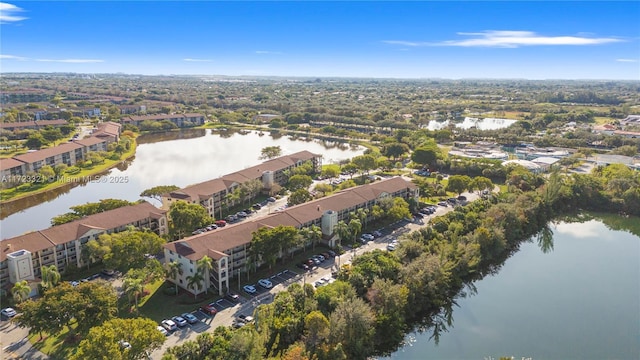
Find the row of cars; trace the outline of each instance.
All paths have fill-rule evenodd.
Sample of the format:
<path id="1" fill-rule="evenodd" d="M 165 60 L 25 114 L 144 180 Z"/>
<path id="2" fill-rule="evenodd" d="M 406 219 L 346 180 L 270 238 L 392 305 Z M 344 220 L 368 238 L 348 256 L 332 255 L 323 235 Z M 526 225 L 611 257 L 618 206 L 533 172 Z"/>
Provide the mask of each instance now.
<path id="1" fill-rule="evenodd" d="M 273 284 L 270 280 L 266 279 L 259 279 L 257 283 L 257 284 L 265 289 L 269 289 L 273 288 Z M 251 295 L 257 294 L 257 290 L 256 285 L 245 285 L 244 287 L 243 285 L 243 290 L 247 293 Z"/>
<path id="2" fill-rule="evenodd" d="M 166 336 L 175 331 L 190 324 L 195 324 L 199 322 L 199 320 L 196 316 L 191 313 L 184 313 L 181 315 L 172 317 L 171 319 L 167 319 L 163 320 L 157 327 L 158 331 L 159 331 Z"/>
<path id="3" fill-rule="evenodd" d="M 320 254 L 313 255 L 305 261 L 301 263 L 296 264 L 297 267 L 307 271 L 312 269 L 327 260 L 332 259 L 337 255 L 333 250 L 328 250 Z"/>

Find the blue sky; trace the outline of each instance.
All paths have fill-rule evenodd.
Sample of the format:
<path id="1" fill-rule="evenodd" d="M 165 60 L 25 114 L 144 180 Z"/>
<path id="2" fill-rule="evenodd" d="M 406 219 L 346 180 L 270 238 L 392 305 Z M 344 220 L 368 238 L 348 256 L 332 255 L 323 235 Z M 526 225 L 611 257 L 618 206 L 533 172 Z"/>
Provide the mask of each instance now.
<path id="1" fill-rule="evenodd" d="M 0 2 L 0 72 L 52 72 L 158 74 L 179 74 L 425 78 L 623 79 L 640 81 L 640 1 L 609 2 L 582 1 L 564 2 L 464 2 L 458 1 L 436 2 L 289 2 L 267 1 L 263 2 L 83 1 Z"/>

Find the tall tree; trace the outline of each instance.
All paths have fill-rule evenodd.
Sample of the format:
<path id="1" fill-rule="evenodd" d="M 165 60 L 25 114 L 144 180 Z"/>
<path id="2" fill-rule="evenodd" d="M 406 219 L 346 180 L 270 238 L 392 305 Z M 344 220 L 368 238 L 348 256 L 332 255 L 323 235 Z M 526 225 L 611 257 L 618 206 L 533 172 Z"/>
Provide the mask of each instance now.
<path id="1" fill-rule="evenodd" d="M 160 200 L 162 195 L 167 194 L 173 191 L 180 189 L 178 186 L 174 185 L 164 185 L 162 186 L 157 186 L 144 190 L 140 195 L 140 197 L 147 197 L 152 198 L 156 200 Z"/>
<path id="2" fill-rule="evenodd" d="M 357 236 L 361 233 L 362 229 L 362 224 L 359 219 L 355 218 L 350 220 L 348 225 L 350 230 L 353 242 L 355 243 Z"/>
<path id="3" fill-rule="evenodd" d="M 169 216 L 171 220 L 173 235 L 179 238 L 181 238 L 197 229 L 212 223 L 213 219 L 208 214 L 205 208 L 198 204 L 192 204 L 182 201 L 176 201 L 171 204 L 169 212 Z"/>
<path id="4" fill-rule="evenodd" d="M 138 301 L 144 292 L 144 284 L 142 279 L 136 278 L 128 278 L 124 280 L 122 288 L 124 293 L 126 294 L 130 302 L 133 300 L 134 304 L 134 308 L 138 313 Z"/>
<path id="5" fill-rule="evenodd" d="M 282 150 L 280 146 L 269 146 L 261 149 L 261 154 L 260 159 L 272 159 L 278 157 L 282 155 Z"/>
<path id="6" fill-rule="evenodd" d="M 178 294 L 178 284 L 177 279 L 178 275 L 182 275 L 183 273 L 182 267 L 182 263 L 174 261 L 170 261 L 172 262 L 166 263 L 166 274 L 167 278 L 174 280 L 175 286 L 175 293 Z"/>
<path id="7" fill-rule="evenodd" d="M 351 229 L 347 223 L 343 220 L 339 220 L 334 229 L 339 238 L 339 242 L 338 246 L 341 246 L 342 240 L 346 240 L 351 238 Z"/>
<path id="8" fill-rule="evenodd" d="M 197 271 L 201 273 L 203 276 L 205 284 L 209 282 L 206 280 L 210 277 L 210 272 L 213 268 L 213 259 L 206 255 L 204 255 L 201 259 L 197 260 L 196 263 Z M 205 292 L 208 293 L 208 288 L 209 287 L 205 286 Z"/>
<path id="9" fill-rule="evenodd" d="M 472 186 L 472 181 L 470 177 L 466 175 L 453 175 L 449 177 L 448 182 L 446 189 L 447 191 L 456 192 L 459 196 L 463 192 L 468 189 Z"/>
<path id="10" fill-rule="evenodd" d="M 19 303 L 24 301 L 29 298 L 30 292 L 31 294 L 31 289 L 29 285 L 27 280 L 23 280 L 15 283 L 11 290 L 11 292 L 15 301 Z"/>
<path id="11" fill-rule="evenodd" d="M 374 346 L 375 322 L 375 317 L 370 307 L 361 298 L 353 298 L 339 303 L 334 312 L 330 316 L 330 330 L 329 341 L 333 344 L 341 343 L 349 359 L 364 359 L 371 354 L 371 350 Z"/>
<path id="12" fill-rule="evenodd" d="M 152 351 L 159 348 L 166 341 L 166 337 L 156 329 L 157 324 L 149 318 L 137 318 L 123 319 L 118 318 L 107 321 L 99 326 L 93 327 L 89 332 L 87 338 L 81 341 L 70 360 L 93 359 L 128 360 L 133 359 L 147 359 Z M 123 346 L 124 341 L 130 346 Z"/>
<path id="13" fill-rule="evenodd" d="M 47 289 L 57 285 L 61 281 L 61 276 L 56 266 L 54 264 L 49 266 L 45 266 L 41 267 L 41 279 L 42 279 L 41 283 L 43 288 Z"/>
<path id="14" fill-rule="evenodd" d="M 186 281 L 187 279 L 187 288 L 189 289 L 193 289 L 194 291 L 194 299 L 197 299 L 197 295 L 199 294 L 203 287 L 203 284 L 205 280 L 203 274 L 199 271 L 195 271 L 197 272 L 190 276 L 187 276 Z"/>

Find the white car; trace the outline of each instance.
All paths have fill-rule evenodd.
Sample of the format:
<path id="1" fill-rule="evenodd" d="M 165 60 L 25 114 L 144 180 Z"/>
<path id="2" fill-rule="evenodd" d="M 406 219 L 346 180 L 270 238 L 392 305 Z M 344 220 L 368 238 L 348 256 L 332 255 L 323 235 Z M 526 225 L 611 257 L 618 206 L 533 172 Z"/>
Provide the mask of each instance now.
<path id="1" fill-rule="evenodd" d="M 243 288 L 245 292 L 247 292 L 249 294 L 255 294 L 257 291 L 255 287 L 256 286 L 250 285 L 245 285 Z"/>
<path id="2" fill-rule="evenodd" d="M 8 307 L 1 310 L 1 315 L 6 317 L 8 318 L 12 318 L 17 315 L 17 312 L 12 308 Z"/>
<path id="3" fill-rule="evenodd" d="M 174 331 L 178 328 L 176 324 L 173 320 L 163 320 L 161 324 L 167 331 Z"/>
<path id="4" fill-rule="evenodd" d="M 163 335 L 168 336 L 169 334 L 167 330 L 162 326 L 157 326 L 157 330 L 163 334 Z"/>
<path id="5" fill-rule="evenodd" d="M 258 284 L 263 287 L 269 289 L 273 287 L 273 285 L 271 281 L 266 279 L 260 279 L 259 281 L 258 279 Z"/>
<path id="6" fill-rule="evenodd" d="M 371 234 L 365 233 L 361 235 L 361 238 L 365 239 L 369 241 L 374 240 L 375 237 Z"/>
<path id="7" fill-rule="evenodd" d="M 387 246 L 387 250 L 390 251 L 394 251 L 396 248 L 396 244 L 390 243 L 392 244 L 388 244 Z"/>

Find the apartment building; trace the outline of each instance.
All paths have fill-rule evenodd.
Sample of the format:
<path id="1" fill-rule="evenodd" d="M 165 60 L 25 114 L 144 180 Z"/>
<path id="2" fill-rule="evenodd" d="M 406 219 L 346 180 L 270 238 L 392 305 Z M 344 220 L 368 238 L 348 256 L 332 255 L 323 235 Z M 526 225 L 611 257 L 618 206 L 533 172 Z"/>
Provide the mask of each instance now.
<path id="1" fill-rule="evenodd" d="M 121 121 L 122 124 L 129 124 L 139 126 L 145 121 L 169 121 L 173 123 L 178 127 L 195 126 L 203 125 L 205 121 L 205 117 L 203 114 L 195 113 L 186 113 L 184 114 L 165 114 L 149 115 L 122 117 Z"/>
<path id="2" fill-rule="evenodd" d="M 124 207 L 92 215 L 71 222 L 7 239 L 3 239 L 0 243 L 0 288 L 6 288 L 17 281 L 28 280 L 35 280 L 40 277 L 41 266 L 55 265 L 61 273 L 70 265 L 81 266 L 86 265 L 81 254 L 83 245 L 92 239 L 96 239 L 102 234 L 109 234 L 124 231 L 129 225 L 139 229 L 148 229 L 160 235 L 165 235 L 168 231 L 166 211 L 159 209 L 146 201 L 138 204 Z"/>
<path id="3" fill-rule="evenodd" d="M 316 172 L 320 172 L 322 166 L 321 155 L 314 154 L 308 151 L 302 151 L 293 154 L 284 156 L 266 161 L 261 164 L 254 166 L 232 173 L 223 176 L 219 178 L 189 186 L 182 189 L 171 192 L 162 196 L 162 208 L 168 210 L 173 202 L 180 200 L 201 205 L 206 208 L 209 215 L 215 217 L 224 204 L 226 195 L 233 192 L 237 187 L 246 182 L 254 180 L 261 180 L 264 189 L 270 189 L 276 184 L 283 185 L 287 180 L 286 171 L 302 165 L 307 161 L 311 161 Z"/>
<path id="4" fill-rule="evenodd" d="M 187 288 L 187 277 L 192 275 L 197 271 L 196 262 L 206 255 L 214 260 L 213 270 L 205 276 L 205 288 L 213 288 L 221 295 L 229 291 L 229 282 L 246 271 L 252 234 L 262 227 L 274 227 L 281 225 L 302 228 L 315 224 L 322 229 L 323 239 L 330 247 L 335 246 L 334 228 L 339 221 L 348 219 L 349 213 L 361 208 L 369 209 L 383 199 L 389 197 L 397 197 L 418 199 L 419 191 L 414 184 L 400 177 L 395 177 L 361 186 L 347 189 L 327 197 L 291 207 L 279 212 L 257 219 L 249 220 L 190 237 L 164 245 L 165 262 L 175 261 L 181 263 L 183 272 L 174 282 L 184 289 L 193 293 L 195 290 Z"/>

